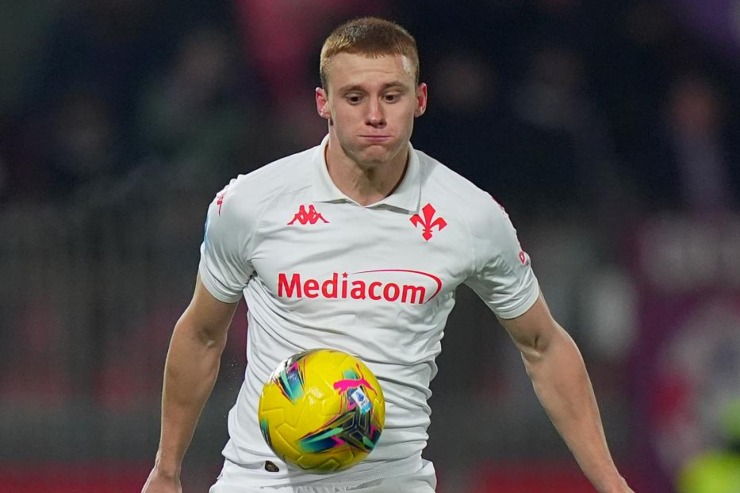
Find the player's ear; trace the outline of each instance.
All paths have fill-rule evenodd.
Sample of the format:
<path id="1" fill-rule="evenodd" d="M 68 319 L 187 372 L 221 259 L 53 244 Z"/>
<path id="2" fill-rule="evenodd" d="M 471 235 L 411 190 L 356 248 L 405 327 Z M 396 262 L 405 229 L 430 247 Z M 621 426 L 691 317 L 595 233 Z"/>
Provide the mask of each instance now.
<path id="1" fill-rule="evenodd" d="M 420 83 L 416 90 L 416 106 L 414 114 L 416 118 L 420 116 L 425 112 L 427 104 L 428 96 L 428 91 L 426 83 Z"/>
<path id="2" fill-rule="evenodd" d="M 327 120 L 331 120 L 331 111 L 330 113 L 328 98 L 325 89 L 321 87 L 316 87 L 315 92 L 316 108 L 319 115 L 323 118 Z"/>

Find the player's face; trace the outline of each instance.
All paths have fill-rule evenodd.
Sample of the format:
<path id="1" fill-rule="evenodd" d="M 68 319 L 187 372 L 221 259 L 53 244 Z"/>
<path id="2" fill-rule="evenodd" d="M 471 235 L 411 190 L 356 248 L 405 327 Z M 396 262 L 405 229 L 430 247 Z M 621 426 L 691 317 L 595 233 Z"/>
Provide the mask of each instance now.
<path id="1" fill-rule="evenodd" d="M 345 155 L 360 166 L 371 166 L 382 163 L 405 165 L 409 140 L 412 134 L 414 118 L 421 115 L 425 110 L 427 98 L 427 89 L 425 84 L 416 85 L 413 66 L 404 55 L 391 55 L 372 58 L 358 54 L 339 53 L 328 64 L 327 88 L 316 90 L 317 109 L 320 115 L 329 121 L 330 145 L 338 144 Z"/>

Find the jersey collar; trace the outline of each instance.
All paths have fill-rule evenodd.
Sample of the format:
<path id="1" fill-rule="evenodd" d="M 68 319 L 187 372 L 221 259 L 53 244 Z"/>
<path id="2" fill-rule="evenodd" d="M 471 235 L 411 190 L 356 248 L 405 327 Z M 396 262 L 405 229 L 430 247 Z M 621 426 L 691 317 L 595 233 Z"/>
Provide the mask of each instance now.
<path id="1" fill-rule="evenodd" d="M 382 207 L 394 209 L 400 209 L 409 213 L 418 211 L 420 196 L 421 180 L 420 165 L 419 158 L 413 147 L 409 143 L 409 163 L 402 181 L 393 193 L 384 199 L 367 207 L 374 208 Z M 316 148 L 312 158 L 314 170 L 312 194 L 314 202 L 355 202 L 339 190 L 333 182 L 328 172 L 325 159 L 325 149 L 329 139 L 328 134 Z"/>

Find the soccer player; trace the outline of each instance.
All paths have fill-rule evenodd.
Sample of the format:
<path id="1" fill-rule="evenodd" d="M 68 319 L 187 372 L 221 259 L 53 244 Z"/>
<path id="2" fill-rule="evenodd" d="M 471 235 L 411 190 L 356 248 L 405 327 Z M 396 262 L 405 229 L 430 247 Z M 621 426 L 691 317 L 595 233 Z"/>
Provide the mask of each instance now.
<path id="1" fill-rule="evenodd" d="M 193 299 L 174 328 L 165 368 L 160 445 L 143 493 L 179 493 L 182 461 L 218 372 L 220 358 L 237 302 L 244 295 L 248 308 L 247 368 L 244 382 L 228 418 L 229 435 L 223 469 L 209 493 L 304 492 L 434 492 L 436 483 L 433 465 L 422 458 L 431 413 L 427 401 L 446 320 L 453 306 L 456 287 L 468 284 L 495 313 L 518 347 L 538 398 L 589 479 L 600 493 L 631 492 L 610 456 L 593 391 L 580 352 L 565 330 L 552 318 L 507 214 L 488 194 L 410 144 L 414 120 L 426 111 L 428 87 L 419 81 L 419 62 L 415 39 L 397 24 L 377 18 L 360 18 L 337 27 L 324 42 L 320 62 L 321 87 L 315 90 L 316 111 L 328 123 L 328 134 L 318 146 L 284 158 L 235 179 L 217 195 L 209 207 Z M 330 347 L 358 355 L 379 378 L 386 398 L 386 426 L 376 448 L 363 462 L 343 472 L 323 476 L 289 468 L 272 453 L 259 431 L 257 408 L 262 386 L 280 361 L 304 349 Z"/>

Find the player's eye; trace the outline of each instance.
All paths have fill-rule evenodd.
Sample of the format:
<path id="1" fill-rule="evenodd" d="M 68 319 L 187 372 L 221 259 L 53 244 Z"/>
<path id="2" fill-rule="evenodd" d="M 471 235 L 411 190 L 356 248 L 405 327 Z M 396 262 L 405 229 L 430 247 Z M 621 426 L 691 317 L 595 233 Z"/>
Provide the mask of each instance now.
<path id="1" fill-rule="evenodd" d="M 362 97 L 358 94 L 349 94 L 345 96 L 346 100 L 351 104 L 358 104 L 362 101 Z"/>
<path id="2" fill-rule="evenodd" d="M 388 103 L 393 103 L 397 102 L 400 98 L 400 94 L 396 93 L 388 93 L 383 96 L 384 101 Z"/>

